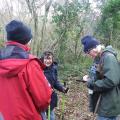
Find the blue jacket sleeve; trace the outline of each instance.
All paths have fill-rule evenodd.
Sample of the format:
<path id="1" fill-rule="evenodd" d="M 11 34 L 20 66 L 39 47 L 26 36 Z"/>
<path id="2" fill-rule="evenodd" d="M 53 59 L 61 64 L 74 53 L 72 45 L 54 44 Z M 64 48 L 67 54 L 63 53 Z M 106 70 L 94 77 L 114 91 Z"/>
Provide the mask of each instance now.
<path id="1" fill-rule="evenodd" d="M 65 91 L 64 90 L 64 86 L 62 85 L 58 79 L 57 67 L 55 68 L 54 69 L 55 81 L 54 88 L 61 92 Z"/>

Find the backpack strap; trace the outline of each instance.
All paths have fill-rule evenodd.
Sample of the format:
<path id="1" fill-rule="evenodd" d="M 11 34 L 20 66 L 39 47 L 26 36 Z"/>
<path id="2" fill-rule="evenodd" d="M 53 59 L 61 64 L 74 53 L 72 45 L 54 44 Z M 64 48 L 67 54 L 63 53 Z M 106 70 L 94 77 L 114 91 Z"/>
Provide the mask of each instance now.
<path id="1" fill-rule="evenodd" d="M 99 79 L 103 79 L 104 78 L 103 69 L 104 57 L 109 54 L 111 54 L 115 56 L 116 58 L 117 60 L 117 58 L 112 52 L 106 51 L 107 52 L 103 52 L 101 55 L 99 63 L 97 66 L 97 78 Z"/>

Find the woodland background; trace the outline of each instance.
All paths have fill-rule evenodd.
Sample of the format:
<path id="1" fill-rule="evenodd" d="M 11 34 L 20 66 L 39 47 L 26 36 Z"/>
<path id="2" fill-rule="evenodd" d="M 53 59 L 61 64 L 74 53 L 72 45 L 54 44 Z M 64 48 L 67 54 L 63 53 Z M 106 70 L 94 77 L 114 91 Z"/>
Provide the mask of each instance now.
<path id="1" fill-rule="evenodd" d="M 92 60 L 88 58 L 84 55 L 82 51 L 82 47 L 80 39 L 86 35 L 93 35 L 106 46 L 111 44 L 115 48 L 118 53 L 118 58 L 120 54 L 119 50 L 120 48 L 120 0 L 1 0 L 0 3 L 0 47 L 3 47 L 4 43 L 6 40 L 5 25 L 10 21 L 14 19 L 20 20 L 24 22 L 31 27 L 33 34 L 33 38 L 31 44 L 31 52 L 37 56 L 40 57 L 43 52 L 49 50 L 53 52 L 55 56 L 56 60 L 59 64 L 59 78 L 62 82 L 66 82 L 70 89 L 67 95 L 59 94 L 59 102 L 58 107 L 56 111 L 57 120 L 62 120 L 62 115 L 64 112 L 64 120 L 93 120 L 93 114 L 89 113 L 88 106 L 88 102 L 87 89 L 85 84 L 76 82 L 76 80 L 81 78 L 87 71 L 92 61 Z"/>

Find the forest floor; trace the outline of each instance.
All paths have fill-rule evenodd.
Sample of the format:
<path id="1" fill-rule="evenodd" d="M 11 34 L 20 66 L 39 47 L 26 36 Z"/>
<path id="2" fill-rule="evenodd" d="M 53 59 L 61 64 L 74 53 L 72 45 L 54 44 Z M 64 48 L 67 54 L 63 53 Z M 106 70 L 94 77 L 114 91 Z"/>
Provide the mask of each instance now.
<path id="1" fill-rule="evenodd" d="M 59 99 L 58 106 L 55 111 L 56 116 L 56 120 L 96 120 L 96 115 L 93 115 L 90 111 L 89 113 L 89 109 L 88 104 L 89 106 L 88 99 L 88 91 L 85 83 L 75 81 L 77 80 L 75 79 L 79 79 L 74 77 L 69 77 L 69 81 L 67 83 L 68 88 L 69 86 L 69 90 L 67 94 L 65 94 L 65 95 L 59 92 L 58 95 Z M 120 120 L 120 116 L 116 118 L 118 119 L 116 120 Z M 64 105 L 64 109 L 63 111 L 63 107 Z"/>
<path id="2" fill-rule="evenodd" d="M 67 83 L 67 87 L 68 85 L 69 89 L 68 93 L 64 95 L 65 94 L 59 93 L 59 99 L 58 106 L 55 111 L 56 115 L 56 120 L 94 120 L 95 117 L 94 117 L 92 113 L 89 112 L 88 103 L 88 93 L 87 88 L 85 83 L 77 82 L 75 77 L 70 77 L 68 82 Z M 64 112 L 63 109 L 63 105 L 64 107 Z"/>

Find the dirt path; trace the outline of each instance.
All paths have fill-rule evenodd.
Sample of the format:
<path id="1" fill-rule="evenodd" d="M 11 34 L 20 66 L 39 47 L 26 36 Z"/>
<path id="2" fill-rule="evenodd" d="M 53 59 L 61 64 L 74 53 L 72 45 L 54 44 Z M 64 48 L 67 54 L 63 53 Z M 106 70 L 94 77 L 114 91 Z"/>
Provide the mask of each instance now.
<path id="1" fill-rule="evenodd" d="M 62 119 L 62 107 L 63 101 L 62 103 L 63 94 L 60 93 L 59 96 L 59 102 L 58 106 L 56 110 L 56 117 L 57 115 L 56 120 L 94 120 L 93 119 L 93 117 L 91 113 L 89 112 L 88 107 L 88 99 L 87 94 L 88 96 L 86 85 L 83 83 L 76 82 L 76 79 L 74 78 L 75 79 L 71 78 L 73 79 L 69 79 L 68 85 L 70 89 L 67 95 L 65 95 L 65 105 L 64 118 Z"/>

